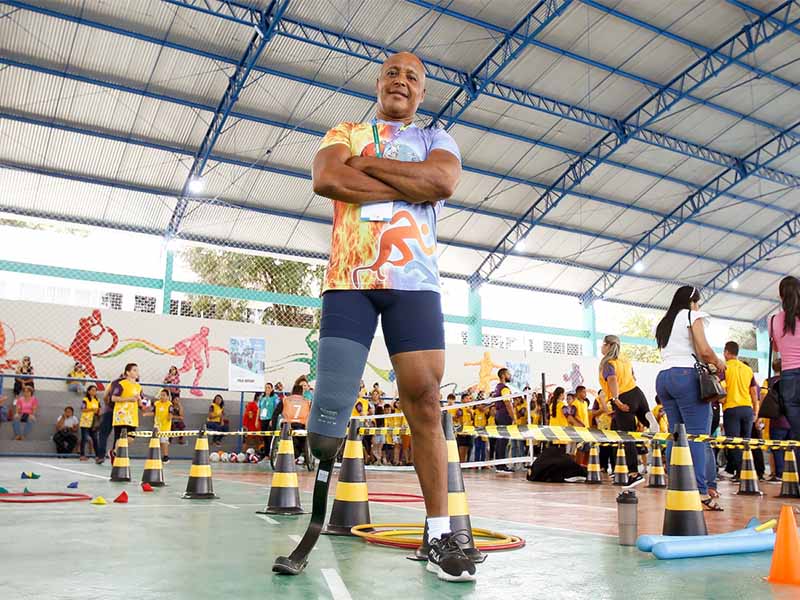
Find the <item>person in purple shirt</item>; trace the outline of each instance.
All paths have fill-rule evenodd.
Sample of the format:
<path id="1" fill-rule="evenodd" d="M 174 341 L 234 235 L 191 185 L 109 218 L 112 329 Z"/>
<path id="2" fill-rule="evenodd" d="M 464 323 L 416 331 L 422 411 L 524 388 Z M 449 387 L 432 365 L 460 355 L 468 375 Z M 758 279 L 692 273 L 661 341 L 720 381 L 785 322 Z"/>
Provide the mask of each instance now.
<path id="1" fill-rule="evenodd" d="M 514 423 L 513 415 L 514 413 L 511 399 L 509 398 L 494 402 L 495 416 L 495 424 L 499 426 L 504 425 L 510 425 Z M 509 386 L 511 379 L 511 372 L 505 368 L 498 369 L 497 377 L 499 381 L 494 390 L 489 397 L 497 398 L 510 396 L 512 392 Z M 497 438 L 495 445 L 495 459 L 501 460 L 506 458 L 506 454 L 508 442 L 505 438 Z M 497 472 L 511 472 L 511 469 L 506 465 L 499 465 L 495 468 Z"/>

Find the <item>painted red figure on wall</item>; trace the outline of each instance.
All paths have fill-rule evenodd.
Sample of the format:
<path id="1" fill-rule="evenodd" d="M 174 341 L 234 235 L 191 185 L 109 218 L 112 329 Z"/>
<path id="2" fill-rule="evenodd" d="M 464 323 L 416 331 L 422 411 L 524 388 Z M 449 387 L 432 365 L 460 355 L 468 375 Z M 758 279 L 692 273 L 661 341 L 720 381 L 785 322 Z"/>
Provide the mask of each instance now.
<path id="1" fill-rule="evenodd" d="M 103 325 L 101 311 L 95 308 L 89 317 L 80 318 L 78 325 L 78 329 L 68 351 L 69 355 L 83 366 L 87 375 L 94 380 L 98 377 L 92 358 L 93 354 L 90 347 L 91 342 L 99 340 L 106 332 L 112 336 L 112 344 L 103 354 L 110 352 L 116 346 L 118 339 L 116 333 L 111 329 Z M 98 390 L 104 390 L 103 385 L 98 382 Z"/>
<path id="2" fill-rule="evenodd" d="M 174 349 L 176 355 L 184 355 L 185 357 L 183 364 L 179 369 L 179 373 L 185 373 L 195 368 L 195 375 L 191 390 L 191 394 L 198 396 L 203 396 L 203 392 L 198 387 L 203 373 L 206 368 L 210 368 L 210 354 L 208 342 L 209 327 L 202 326 L 198 333 L 183 340 L 175 344 Z"/>

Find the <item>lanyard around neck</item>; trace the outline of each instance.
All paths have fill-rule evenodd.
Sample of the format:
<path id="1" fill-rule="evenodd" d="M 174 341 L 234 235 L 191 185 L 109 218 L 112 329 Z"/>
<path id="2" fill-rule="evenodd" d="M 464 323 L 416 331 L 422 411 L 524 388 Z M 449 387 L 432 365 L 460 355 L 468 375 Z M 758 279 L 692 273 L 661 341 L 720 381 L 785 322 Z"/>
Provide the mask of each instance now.
<path id="1" fill-rule="evenodd" d="M 378 158 L 383 158 L 383 153 L 381 149 L 381 142 L 376 119 L 373 119 L 372 124 L 373 141 L 374 141 L 376 156 Z M 393 142 L 403 131 L 410 127 L 410 124 L 403 124 L 386 144 L 387 146 Z"/>

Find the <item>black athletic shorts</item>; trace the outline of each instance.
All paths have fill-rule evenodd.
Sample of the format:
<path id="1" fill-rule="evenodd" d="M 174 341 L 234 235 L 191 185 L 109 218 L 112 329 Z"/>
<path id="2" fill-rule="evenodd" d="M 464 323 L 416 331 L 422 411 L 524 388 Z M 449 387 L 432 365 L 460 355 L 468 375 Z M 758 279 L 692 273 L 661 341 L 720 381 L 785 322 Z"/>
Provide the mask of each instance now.
<path id="1" fill-rule="evenodd" d="M 379 315 L 386 345 L 390 356 L 400 353 L 427 350 L 445 350 L 444 325 L 440 294 L 432 291 L 370 290 L 331 290 L 324 293 L 320 337 L 338 337 L 352 340 L 370 349 L 376 329 Z"/>

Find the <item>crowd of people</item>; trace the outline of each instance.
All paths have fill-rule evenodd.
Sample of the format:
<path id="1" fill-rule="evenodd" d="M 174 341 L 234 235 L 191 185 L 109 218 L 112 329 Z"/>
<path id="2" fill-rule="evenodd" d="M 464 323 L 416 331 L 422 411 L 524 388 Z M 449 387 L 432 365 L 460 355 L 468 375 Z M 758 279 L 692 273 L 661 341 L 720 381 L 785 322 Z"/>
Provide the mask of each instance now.
<path id="1" fill-rule="evenodd" d="M 780 283 L 781 310 L 769 322 L 770 343 L 778 354 L 772 364 L 773 374 L 759 385 L 750 366 L 739 359 L 740 347 L 735 341 L 726 342 L 722 358 L 715 353 L 706 339 L 709 316 L 700 309 L 701 291 L 688 285 L 678 289 L 654 333 L 662 358 L 653 408 L 638 385 L 630 360 L 622 353 L 620 338 L 609 334 L 602 341 L 597 390 L 581 385 L 570 391 L 560 386 L 541 394 L 526 388 L 513 393 L 509 369 L 499 369 L 491 403 L 469 405 L 486 398 L 483 390 L 474 389 L 442 398 L 456 428 L 501 425 L 538 425 L 586 427 L 624 431 L 669 431 L 674 424 L 684 423 L 688 434 L 708 434 L 783 440 L 800 438 L 800 281 L 789 276 Z M 154 417 L 154 424 L 161 432 L 186 430 L 185 414 L 180 395 L 180 374 L 174 365 L 163 378 L 163 388 L 150 400 L 143 395 L 136 363 L 127 364 L 122 374 L 104 388 L 88 381 L 81 363 L 75 363 L 66 380 L 67 390 L 81 398 L 78 410 L 67 404 L 56 421 L 52 437 L 58 455 L 69 455 L 77 449 L 82 461 L 93 451 L 97 464 L 104 461 L 111 431 L 115 445 L 123 429 L 135 431 L 141 415 Z M 413 447 L 399 399 L 386 395 L 377 382 L 368 391 L 363 381 L 352 412 L 366 428 L 389 427 L 399 432 L 367 434 L 363 438 L 366 465 L 413 465 Z M 245 436 L 244 445 L 266 456 L 270 451 L 273 438 L 253 435 L 260 431 L 275 431 L 286 421 L 292 429 L 305 429 L 314 393 L 306 377 L 300 376 L 287 394 L 281 382 L 269 383 L 246 404 L 242 419 L 243 429 L 254 434 Z M 742 450 L 717 451 L 705 443 L 689 443 L 699 491 L 707 510 L 722 510 L 716 483 L 724 476 L 736 483 L 742 467 Z M 0 394 L 0 422 L 11 421 L 16 441 L 28 438 L 40 413 L 31 358 L 25 355 L 15 371 L 13 403 Z M 511 472 L 505 457 L 517 458 L 542 452 L 538 444 L 524 440 L 459 434 L 457 441 L 460 462 L 498 461 L 491 467 L 498 473 Z M 220 446 L 230 426 L 222 394 L 215 395 L 201 424 L 211 433 L 211 443 Z M 725 396 L 708 402 L 700 396 L 696 363 L 710 364 L 725 388 Z M 770 481 L 779 481 L 784 470 L 783 452 L 753 452 L 757 476 L 765 479 L 769 463 Z M 647 446 L 625 443 L 625 456 L 631 484 L 641 477 L 647 466 Z M 780 390 L 781 414 L 777 419 L 758 418 L 762 399 L 771 388 Z M 555 443 L 556 448 L 578 466 L 586 466 L 588 450 L 585 444 Z M 599 447 L 601 473 L 613 472 L 615 456 L 613 446 Z M 305 438 L 294 436 L 296 460 L 302 464 Z M 167 462 L 170 438 L 163 438 L 162 455 Z M 176 436 L 171 442 L 185 444 L 185 440 Z"/>

